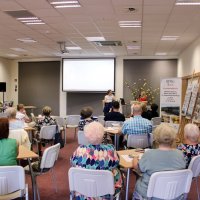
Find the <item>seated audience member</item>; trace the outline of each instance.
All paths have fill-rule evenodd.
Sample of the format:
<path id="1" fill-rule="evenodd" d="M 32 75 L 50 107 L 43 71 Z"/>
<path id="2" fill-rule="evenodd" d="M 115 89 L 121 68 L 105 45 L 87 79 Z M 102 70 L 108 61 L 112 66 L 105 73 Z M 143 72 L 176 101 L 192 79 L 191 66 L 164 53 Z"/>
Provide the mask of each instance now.
<path id="1" fill-rule="evenodd" d="M 38 121 L 36 125 L 38 128 L 39 131 L 43 125 L 44 126 L 56 125 L 56 123 L 55 119 L 54 119 L 49 115 L 51 115 L 51 111 L 52 111 L 50 107 L 49 106 L 45 106 L 44 108 L 43 106 L 42 113 L 43 117 L 40 119 Z"/>
<path id="2" fill-rule="evenodd" d="M 97 121 L 97 119 L 92 117 L 93 111 L 94 110 L 90 107 L 85 107 L 83 108 L 82 108 L 80 113 L 81 117 L 81 119 L 79 123 L 79 130 L 83 131 L 84 130 L 84 126 L 94 121 Z"/>
<path id="3" fill-rule="evenodd" d="M 31 119 L 27 116 L 26 111 L 23 104 L 19 104 L 17 105 L 17 109 L 16 118 L 19 120 L 21 120 L 25 122 L 26 123 L 30 123 L 31 121 Z"/>
<path id="4" fill-rule="evenodd" d="M 10 107 L 6 109 L 5 113 L 7 116 L 9 120 L 9 129 L 12 130 L 19 129 L 23 129 L 25 125 L 23 121 L 21 120 L 16 119 L 16 112 L 17 112 L 15 108 L 14 107 Z"/>
<path id="5" fill-rule="evenodd" d="M 109 144 L 105 145 L 106 144 L 102 144 L 102 140 L 104 133 L 104 127 L 98 122 L 92 122 L 85 126 L 84 131 L 85 136 L 89 142 L 91 144 L 87 145 L 80 145 L 73 154 L 71 158 L 71 165 L 74 167 L 79 167 L 89 169 L 104 170 L 108 170 L 112 172 L 114 177 L 115 188 L 116 192 L 122 187 L 122 178 L 119 169 L 118 170 L 119 164 L 119 159 L 113 145 Z M 76 194 L 76 199 L 84 200 L 87 199 L 94 200 L 92 199 L 97 199 L 99 200 L 103 198 L 87 198 L 80 194 Z M 103 199 L 107 199 L 105 196 Z"/>
<path id="6" fill-rule="evenodd" d="M 191 160 L 194 156 L 200 155 L 200 147 L 199 140 L 200 134 L 198 126 L 194 124 L 188 123 L 184 128 L 184 143 L 179 145 L 177 148 L 178 149 L 182 151 L 186 160 L 186 167 L 188 167 Z"/>
<path id="7" fill-rule="evenodd" d="M 125 121 L 125 116 L 121 113 L 119 111 L 120 105 L 118 101 L 114 101 L 113 103 L 112 101 L 112 111 L 106 114 L 104 118 L 105 121 Z"/>
<path id="8" fill-rule="evenodd" d="M 142 112 L 141 116 L 146 119 L 151 120 L 150 114 L 147 110 L 147 108 L 146 103 L 141 103 L 142 111 Z"/>
<path id="9" fill-rule="evenodd" d="M 174 149 L 173 150 L 172 146 L 175 141 L 176 137 L 176 132 L 173 128 L 166 124 L 161 124 L 155 129 L 154 136 L 155 141 L 157 142 L 159 146 L 158 149 L 152 149 L 144 153 L 140 160 L 138 160 L 138 157 L 134 157 L 133 160 L 133 167 L 138 170 L 141 171 L 142 175 L 137 181 L 136 183 L 134 195 L 135 199 L 140 199 L 139 197 L 147 198 L 147 190 L 150 177 L 153 173 L 161 171 L 174 170 L 178 170 L 185 169 L 186 165 L 186 163 L 183 155 L 180 150 Z"/>
<path id="10" fill-rule="evenodd" d="M 17 143 L 15 139 L 12 139 L 8 138 L 9 134 L 9 123 L 8 118 L 0 118 L 0 166 L 4 166 L 17 165 L 17 161 L 16 161 L 18 153 L 18 147 Z"/>
<path id="11" fill-rule="evenodd" d="M 125 121 L 122 127 L 122 133 L 125 134 L 134 134 L 138 135 L 144 134 L 148 134 L 152 132 L 152 124 L 148 119 L 142 118 L 141 113 L 142 115 L 142 109 L 141 104 L 136 103 L 138 104 L 133 104 L 131 108 L 132 110 L 133 117 L 130 117 L 132 118 L 126 121 Z"/>
<path id="12" fill-rule="evenodd" d="M 159 115 L 157 111 L 158 109 L 158 105 L 154 103 L 152 104 L 151 105 L 151 111 L 147 111 L 149 112 L 149 117 L 150 115 L 149 120 L 150 120 L 155 117 L 159 117 Z"/>

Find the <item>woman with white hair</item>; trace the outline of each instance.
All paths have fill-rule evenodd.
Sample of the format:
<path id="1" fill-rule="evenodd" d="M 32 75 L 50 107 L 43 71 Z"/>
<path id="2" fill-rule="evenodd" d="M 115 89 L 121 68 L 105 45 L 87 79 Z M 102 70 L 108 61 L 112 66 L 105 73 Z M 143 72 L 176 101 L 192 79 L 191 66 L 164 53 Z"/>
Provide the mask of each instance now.
<path id="1" fill-rule="evenodd" d="M 187 167 L 188 167 L 190 162 L 193 157 L 199 155 L 200 153 L 200 149 L 199 138 L 200 134 L 198 126 L 194 124 L 188 123 L 190 124 L 185 125 L 184 130 L 184 143 L 179 145 L 177 148 L 182 151 L 186 160 L 187 164 L 186 168 Z"/>
<path id="2" fill-rule="evenodd" d="M 90 123 L 84 127 L 84 132 L 85 136 L 89 142 L 91 144 L 87 145 L 80 145 L 73 154 L 71 158 L 71 165 L 74 167 L 80 167 L 90 169 L 103 170 L 107 170 L 112 171 L 114 177 L 115 187 L 116 193 L 122 186 L 122 178 L 119 169 L 117 168 L 119 165 L 119 159 L 113 145 L 109 144 L 105 145 L 106 144 L 102 144 L 102 141 L 104 133 L 104 127 L 98 122 L 92 122 Z M 92 200 L 96 198 L 87 198 L 80 194 L 76 194 L 76 199 L 83 200 L 87 199 L 88 200 Z M 98 198 L 98 200 L 103 199 L 109 199 L 109 195 L 105 197 Z"/>
<path id="3" fill-rule="evenodd" d="M 136 199 L 147 198 L 147 190 L 150 178 L 153 173 L 161 171 L 174 170 L 178 170 L 185 169 L 186 163 L 183 154 L 179 150 L 171 148 L 175 140 L 176 136 L 176 132 L 173 128 L 166 124 L 161 124 L 155 129 L 154 136 L 155 141 L 158 145 L 158 149 L 153 149 L 146 151 L 143 155 L 139 161 L 138 157 L 134 157 L 133 160 L 133 167 L 138 170 L 141 171 L 142 175 L 137 181 L 136 184 L 133 199 Z"/>

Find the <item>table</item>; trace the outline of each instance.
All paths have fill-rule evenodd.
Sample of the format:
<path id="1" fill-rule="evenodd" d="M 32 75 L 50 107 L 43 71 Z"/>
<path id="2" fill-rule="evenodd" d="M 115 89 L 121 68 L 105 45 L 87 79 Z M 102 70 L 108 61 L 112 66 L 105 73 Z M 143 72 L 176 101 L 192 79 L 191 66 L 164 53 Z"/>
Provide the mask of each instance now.
<path id="1" fill-rule="evenodd" d="M 121 127 L 106 127 L 108 128 L 104 128 L 104 131 L 110 134 L 114 135 L 114 144 L 117 151 L 118 149 L 119 144 L 117 143 L 119 143 L 118 140 L 119 142 L 118 137 L 121 133 Z"/>
<path id="2" fill-rule="evenodd" d="M 126 191 L 125 200 L 128 200 L 129 187 L 130 171 L 132 167 L 133 169 L 133 164 L 132 162 L 128 162 L 121 156 L 124 155 L 130 155 L 130 154 L 132 155 L 133 154 L 137 156 L 141 155 L 141 152 L 136 152 L 136 150 L 134 149 L 130 149 L 132 150 L 125 150 L 117 151 L 118 156 L 119 154 L 120 160 L 120 166 L 126 169 L 127 169 L 127 173 L 126 186 Z"/>
<path id="3" fill-rule="evenodd" d="M 29 150 L 25 147 L 21 145 L 19 147 L 19 152 L 17 158 L 18 160 L 23 159 L 27 159 L 28 161 L 30 171 L 32 184 L 33 196 L 33 200 L 36 200 L 36 189 L 35 178 L 33 172 L 32 166 L 31 163 L 30 158 L 38 158 L 39 156 L 35 153 L 34 152 Z"/>
<path id="4" fill-rule="evenodd" d="M 37 131 L 36 128 L 30 127 L 24 127 L 24 130 L 27 131 L 28 135 L 29 135 L 29 139 L 31 142 L 32 145 L 34 134 L 34 132 Z"/>

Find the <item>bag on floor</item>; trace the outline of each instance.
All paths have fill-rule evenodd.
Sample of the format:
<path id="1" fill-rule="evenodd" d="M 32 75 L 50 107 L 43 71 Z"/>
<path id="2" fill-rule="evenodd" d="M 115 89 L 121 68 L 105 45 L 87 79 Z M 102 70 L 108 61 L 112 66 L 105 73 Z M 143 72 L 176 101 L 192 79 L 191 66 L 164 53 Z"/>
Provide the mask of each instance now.
<path id="1" fill-rule="evenodd" d="M 60 143 L 60 149 L 64 147 L 64 140 L 63 140 L 60 132 L 58 126 L 56 126 L 56 132 L 54 142 L 54 144 L 56 144 Z"/>

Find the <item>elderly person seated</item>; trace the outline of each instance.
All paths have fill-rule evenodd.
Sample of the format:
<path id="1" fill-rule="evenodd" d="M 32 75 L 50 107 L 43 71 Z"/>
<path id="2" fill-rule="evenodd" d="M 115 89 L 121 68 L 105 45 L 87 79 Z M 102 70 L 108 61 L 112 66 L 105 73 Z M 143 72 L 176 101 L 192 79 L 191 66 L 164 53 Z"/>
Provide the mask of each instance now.
<path id="1" fill-rule="evenodd" d="M 36 125 L 36 128 L 37 126 L 39 131 L 43 125 L 44 126 L 56 125 L 56 123 L 55 119 L 54 119 L 50 116 L 52 111 L 51 108 L 52 107 L 46 106 L 44 107 L 43 107 L 42 111 L 42 115 L 43 115 L 38 121 Z"/>
<path id="2" fill-rule="evenodd" d="M 176 136 L 176 132 L 173 128 L 166 124 L 161 124 L 155 129 L 154 136 L 155 141 L 159 144 L 158 149 L 153 149 L 146 151 L 143 155 L 139 161 L 138 157 L 134 157 L 133 160 L 133 165 L 134 169 L 137 169 L 142 172 L 142 176 L 138 179 L 136 183 L 134 195 L 134 199 L 147 198 L 147 190 L 150 177 L 153 173 L 161 171 L 174 170 L 178 170 L 185 169 L 186 165 L 186 163 L 183 154 L 179 150 L 171 148 L 175 140 Z"/>
<path id="3" fill-rule="evenodd" d="M 10 107 L 6 109 L 5 113 L 8 118 L 9 122 L 9 128 L 10 130 L 23 129 L 25 126 L 24 122 L 21 120 L 16 119 L 16 112 L 17 112 L 15 108 L 14 107 Z"/>
<path id="4" fill-rule="evenodd" d="M 93 111 L 94 110 L 90 107 L 83 107 L 80 112 L 81 118 L 81 119 L 78 126 L 79 126 L 79 130 L 83 131 L 85 125 L 94 121 L 98 121 L 97 119 L 92 117 Z"/>
<path id="5" fill-rule="evenodd" d="M 179 145 L 177 148 L 178 149 L 182 151 L 186 160 L 186 167 L 188 167 L 190 162 L 193 157 L 199 155 L 200 153 L 200 147 L 199 140 L 200 134 L 198 126 L 194 124 L 188 123 L 190 124 L 185 125 L 184 130 L 184 143 Z"/>
<path id="6" fill-rule="evenodd" d="M 71 158 L 71 165 L 74 167 L 80 167 L 90 169 L 103 170 L 107 170 L 112 171 L 114 178 L 115 187 L 116 193 L 122 186 L 122 178 L 120 172 L 118 168 L 119 164 L 119 159 L 113 145 L 109 144 L 105 145 L 106 144 L 102 144 L 102 141 L 104 133 L 104 127 L 98 122 L 92 122 L 85 126 L 84 131 L 85 136 L 89 142 L 91 144 L 87 145 L 83 145 L 79 146 L 73 154 Z M 80 194 L 76 194 L 76 199 L 85 199 L 89 199 Z M 91 200 L 96 199 L 94 198 L 89 198 Z M 103 198 L 98 198 L 98 200 L 102 199 Z M 105 196 L 104 199 L 108 199 Z"/>
<path id="7" fill-rule="evenodd" d="M 9 134 L 9 123 L 8 118 L 0 118 L 0 156 L 0 166 L 4 166 L 17 165 L 17 161 L 18 147 L 17 143 L 15 139 L 12 139 L 8 138 Z"/>

